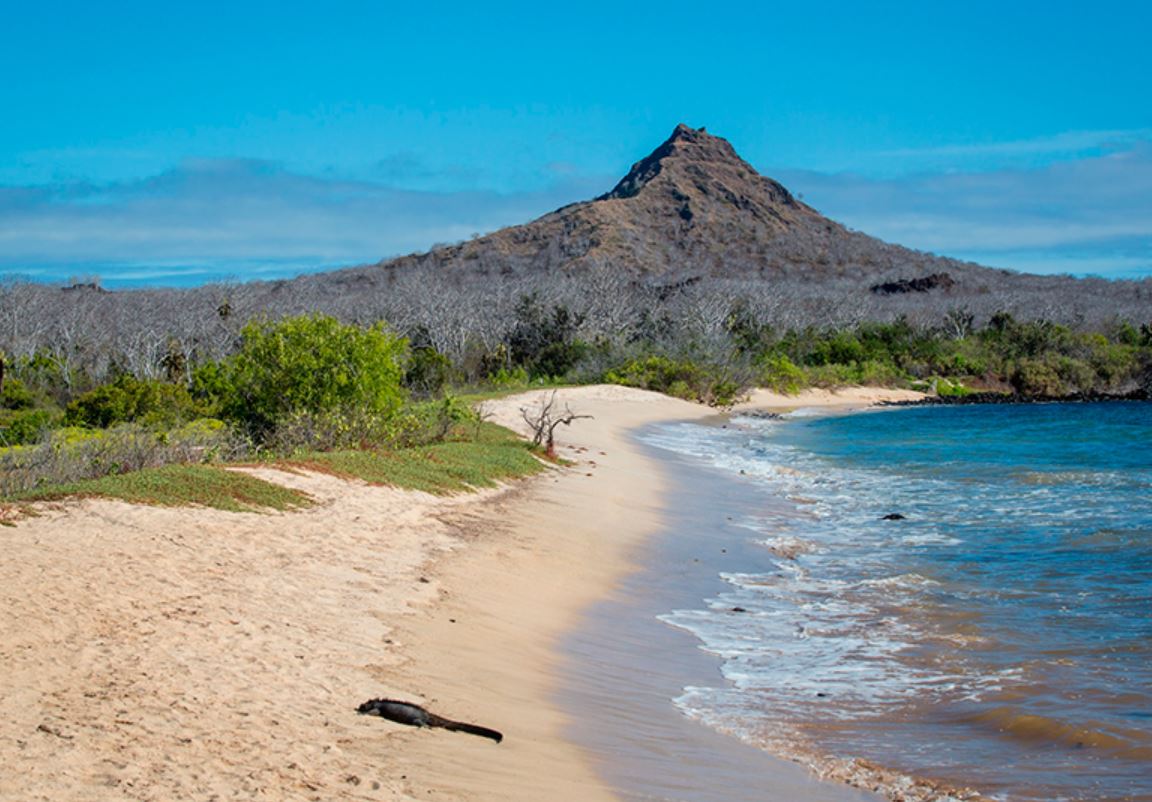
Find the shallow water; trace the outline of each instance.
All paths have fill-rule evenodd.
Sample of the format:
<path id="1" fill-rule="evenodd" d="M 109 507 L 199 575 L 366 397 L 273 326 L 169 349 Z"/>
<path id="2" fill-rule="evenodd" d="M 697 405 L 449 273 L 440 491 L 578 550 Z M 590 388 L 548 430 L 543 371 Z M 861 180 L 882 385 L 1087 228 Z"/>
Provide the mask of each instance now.
<path id="1" fill-rule="evenodd" d="M 722 681 L 720 660 L 700 649 L 694 635 L 658 620 L 664 611 L 697 602 L 725 587 L 718 573 L 757 561 L 763 552 L 735 522 L 736 515 L 763 509 L 762 499 L 750 499 L 724 475 L 701 472 L 687 465 L 670 464 L 671 496 L 677 500 L 660 535 L 649 539 L 634 557 L 642 569 L 627 578 L 613 597 L 593 606 L 580 627 L 566 637 L 561 704 L 571 715 L 570 733 L 625 800 L 652 802 L 877 802 L 880 798 L 840 784 L 821 783 L 805 768 L 781 759 L 687 717 L 672 703 L 686 685 Z M 664 462 L 678 462 L 677 457 L 663 453 Z M 717 508 L 731 511 L 717 519 Z M 787 502 L 776 500 L 783 511 Z"/>
<path id="2" fill-rule="evenodd" d="M 675 455 L 682 487 L 696 477 L 726 478 L 729 490 L 705 503 L 686 494 L 670 499 L 671 520 L 687 514 L 683 503 L 707 506 L 690 549 L 706 552 L 717 531 L 736 529 L 741 546 L 702 559 L 720 585 L 692 584 L 697 596 L 668 605 L 658 618 L 719 658 L 723 678 L 686 678 L 674 702 L 686 716 L 780 753 L 812 750 L 827 755 L 861 757 L 912 775 L 928 776 L 1013 800 L 1152 800 L 1152 405 L 1132 403 L 898 409 L 838 416 L 796 416 L 783 420 L 736 418 L 725 428 L 676 423 L 647 429 L 641 441 Z"/>

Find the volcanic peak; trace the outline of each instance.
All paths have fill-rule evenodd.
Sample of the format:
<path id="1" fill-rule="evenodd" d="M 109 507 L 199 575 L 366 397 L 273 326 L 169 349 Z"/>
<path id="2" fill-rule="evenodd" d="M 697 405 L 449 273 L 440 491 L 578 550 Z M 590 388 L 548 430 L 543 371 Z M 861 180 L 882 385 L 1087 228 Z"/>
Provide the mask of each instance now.
<path id="1" fill-rule="evenodd" d="M 645 158 L 635 163 L 629 171 L 609 193 L 596 197 L 595 201 L 631 199 L 637 196 L 648 186 L 654 182 L 668 185 L 679 192 L 688 191 L 693 186 L 703 190 L 706 184 L 722 184 L 742 195 L 754 187 L 776 202 L 791 205 L 796 203 L 790 193 L 781 185 L 760 175 L 755 169 L 741 158 L 727 140 L 709 134 L 704 127 L 694 129 L 681 122 L 676 127 L 669 138 Z M 665 180 L 657 181 L 663 175 Z"/>

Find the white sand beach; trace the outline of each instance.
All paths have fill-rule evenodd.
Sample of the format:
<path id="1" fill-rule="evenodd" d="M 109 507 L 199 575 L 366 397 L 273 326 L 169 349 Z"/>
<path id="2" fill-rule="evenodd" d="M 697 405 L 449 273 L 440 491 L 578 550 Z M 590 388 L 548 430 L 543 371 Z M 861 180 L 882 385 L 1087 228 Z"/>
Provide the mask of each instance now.
<path id="1" fill-rule="evenodd" d="M 0 800 L 296 799 L 615 800 L 580 749 L 565 738 L 565 713 L 553 702 L 558 640 L 588 604 L 607 593 L 633 566 L 634 547 L 660 528 L 661 472 L 626 439 L 627 431 L 651 421 L 712 417 L 713 409 L 642 391 L 595 385 L 558 391 L 557 399 L 591 418 L 560 429 L 561 456 L 573 463 L 503 489 L 442 498 L 319 475 L 260 470 L 260 476 L 306 491 L 319 502 L 305 511 L 261 514 L 147 507 L 100 499 L 45 505 L 39 515 L 0 529 L 0 705 Z M 358 703 L 380 695 L 409 699 L 445 716 L 502 730 L 503 744 L 442 730 L 417 730 L 355 713 Z M 758 392 L 743 407 L 859 406 L 915 394 L 861 389 L 791 397 Z M 494 420 L 521 429 L 519 410 L 539 393 L 488 403 Z"/>

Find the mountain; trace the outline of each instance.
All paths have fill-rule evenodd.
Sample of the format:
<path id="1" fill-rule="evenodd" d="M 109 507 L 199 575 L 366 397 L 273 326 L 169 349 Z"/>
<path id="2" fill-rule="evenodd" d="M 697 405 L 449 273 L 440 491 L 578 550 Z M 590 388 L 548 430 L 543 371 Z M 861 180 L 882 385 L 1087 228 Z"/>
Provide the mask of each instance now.
<path id="1" fill-rule="evenodd" d="M 568 205 L 526 224 L 506 228 L 470 241 L 379 263 L 384 268 L 432 267 L 465 277 L 546 273 L 578 274 L 590 268 L 603 267 L 663 283 L 713 276 L 729 278 L 782 277 L 811 280 L 838 278 L 873 284 L 948 274 L 950 278 L 984 268 L 907 249 L 849 230 L 797 199 L 781 184 L 756 172 L 723 138 L 680 124 L 663 144 L 639 162 L 608 192 L 592 200 Z"/>
<path id="2" fill-rule="evenodd" d="M 1152 279 L 1129 281 L 1032 275 L 988 268 L 884 243 L 828 219 L 741 159 L 727 140 L 680 124 L 670 137 L 600 197 L 566 206 L 534 220 L 461 243 L 373 264 L 273 281 L 107 292 L 86 284 L 68 290 L 37 284 L 0 284 L 0 350 L 9 354 L 60 353 L 61 364 L 83 365 L 92 376 L 104 376 L 113 365 L 147 375 L 178 346 L 185 360 L 222 357 L 235 345 L 238 326 L 255 317 L 324 313 L 364 324 L 383 320 L 418 341 L 426 341 L 475 373 L 485 351 L 505 341 L 522 299 L 534 299 L 540 309 L 567 309 L 587 341 L 608 341 L 683 324 L 697 336 L 726 338 L 728 321 L 737 307 L 781 331 L 904 319 L 915 326 L 947 329 L 958 334 L 983 326 L 1000 313 L 1110 333 L 1123 321 L 1142 326 L 1152 305 Z"/>

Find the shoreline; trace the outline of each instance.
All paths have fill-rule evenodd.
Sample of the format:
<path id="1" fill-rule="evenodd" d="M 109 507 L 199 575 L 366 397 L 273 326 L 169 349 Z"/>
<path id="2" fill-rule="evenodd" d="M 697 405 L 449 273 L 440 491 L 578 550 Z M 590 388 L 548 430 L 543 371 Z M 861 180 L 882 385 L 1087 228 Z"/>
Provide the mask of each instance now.
<path id="1" fill-rule="evenodd" d="M 556 702 L 562 638 L 581 623 L 583 613 L 638 568 L 637 550 L 660 526 L 664 479 L 626 434 L 647 422 L 708 418 L 716 410 L 642 391 L 599 385 L 559 391 L 557 398 L 594 417 L 560 432 L 561 455 L 576 464 L 502 490 L 443 499 L 317 475 L 262 471 L 264 477 L 311 492 L 320 502 L 313 510 L 268 515 L 140 507 L 97 499 L 47 507 L 44 514 L 0 532 L 8 559 L 0 569 L 7 620 L 0 628 L 0 657 L 11 677 L 0 697 L 12 714 L 0 726 L 0 799 L 249 798 L 263 794 L 294 799 L 618 800 L 569 731 L 570 719 Z M 388 695 L 426 704 L 434 712 L 504 731 L 503 744 L 438 730 L 414 730 L 354 713 L 361 700 Z M 810 398 L 759 393 L 740 407 L 869 406 L 884 392 L 863 391 Z M 492 403 L 495 421 L 521 429 L 518 410 L 534 393 Z"/>
<path id="2" fill-rule="evenodd" d="M 760 536 L 752 537 L 740 520 L 767 515 L 805 518 L 794 502 L 772 492 L 750 493 L 731 477 L 684 454 L 679 454 L 650 443 L 646 446 L 672 482 L 668 526 L 654 544 L 642 575 L 625 580 L 632 596 L 621 603 L 603 603 L 598 619 L 602 627 L 618 630 L 643 625 L 642 621 L 619 623 L 634 607 L 652 624 L 645 635 L 654 642 L 676 640 L 678 650 L 667 657 L 667 662 L 679 661 L 675 678 L 681 685 L 667 685 L 660 702 L 682 720 L 777 762 L 775 766 L 743 766 L 762 775 L 773 772 L 769 786 L 776 795 L 749 795 L 747 799 L 848 799 L 847 793 L 859 794 L 858 799 L 927 802 L 939 800 L 985 802 L 991 800 L 962 782 L 948 781 L 907 772 L 856 755 L 843 756 L 823 749 L 801 728 L 775 720 L 766 728 L 751 718 L 743 723 L 712 719 L 709 714 L 684 710 L 672 699 L 693 686 L 723 686 L 729 682 L 721 674 L 724 658 L 704 647 L 704 642 L 689 629 L 665 620 L 679 610 L 696 610 L 732 590 L 722 576 L 733 573 L 770 573 L 775 568 Z M 695 802 L 728 802 L 746 797 L 733 793 L 684 797 Z M 683 669 L 694 662 L 711 674 L 702 681 Z M 729 754 L 719 765 L 721 778 L 734 756 Z M 712 747 L 730 754 L 732 748 L 718 741 Z M 703 656 L 688 661 L 679 655 L 687 651 Z M 685 739 L 693 738 L 690 725 L 682 725 Z M 677 747 L 691 759 L 691 751 Z M 829 415 L 839 412 L 825 407 Z"/>

